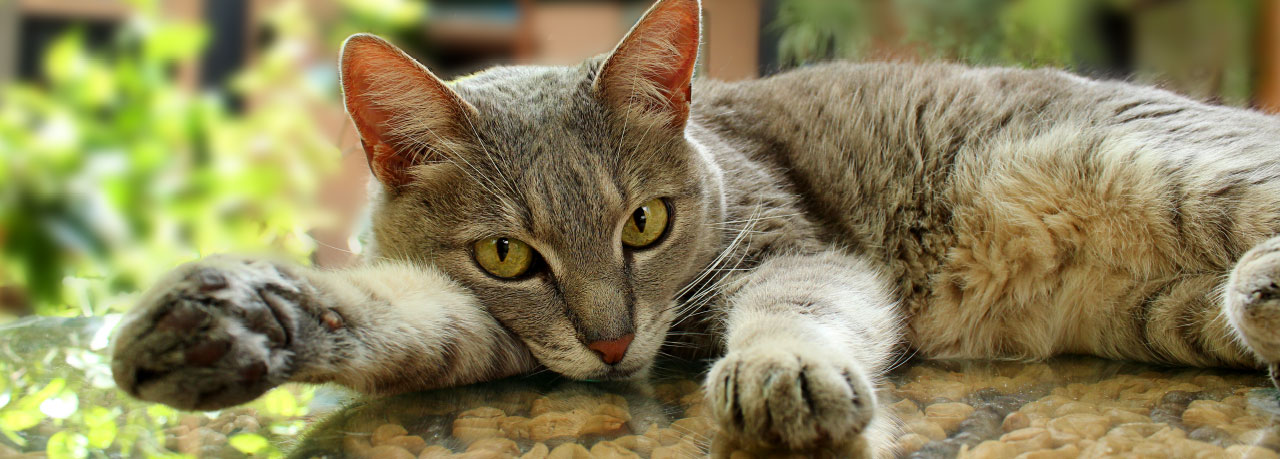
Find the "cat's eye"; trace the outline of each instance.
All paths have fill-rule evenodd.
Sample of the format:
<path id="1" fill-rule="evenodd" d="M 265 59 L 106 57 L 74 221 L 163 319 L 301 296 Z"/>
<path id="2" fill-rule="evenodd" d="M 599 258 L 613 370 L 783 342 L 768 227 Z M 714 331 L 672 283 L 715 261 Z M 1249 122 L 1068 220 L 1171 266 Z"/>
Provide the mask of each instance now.
<path id="1" fill-rule="evenodd" d="M 527 244 L 517 239 L 501 237 L 480 240 L 474 244 L 474 255 L 478 264 L 492 275 L 502 278 L 516 278 L 526 273 L 530 268 L 536 256 L 535 251 Z"/>
<path id="2" fill-rule="evenodd" d="M 621 239 L 624 244 L 630 247 L 639 248 L 652 244 L 662 236 L 666 229 L 668 222 L 668 210 L 664 201 L 658 197 L 645 203 L 633 211 L 623 227 Z"/>

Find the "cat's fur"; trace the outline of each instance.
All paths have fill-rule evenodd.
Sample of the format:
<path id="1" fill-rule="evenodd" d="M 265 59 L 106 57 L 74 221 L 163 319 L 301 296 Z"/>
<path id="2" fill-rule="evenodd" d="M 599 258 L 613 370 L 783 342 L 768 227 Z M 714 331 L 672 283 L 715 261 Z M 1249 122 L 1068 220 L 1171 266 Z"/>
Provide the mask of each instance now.
<path id="1" fill-rule="evenodd" d="M 926 357 L 1037 358 L 1068 352 L 1182 365 L 1264 368 L 1280 361 L 1277 327 L 1280 263 L 1280 142 L 1280 121 L 1252 111 L 1206 105 L 1158 89 L 1084 79 L 1058 71 L 905 64 L 828 64 L 749 82 L 691 81 L 699 35 L 697 0 L 661 0 L 611 55 L 571 67 L 498 67 L 446 85 L 381 39 L 356 35 L 344 47 L 342 74 L 346 99 L 379 182 L 374 201 L 370 263 L 355 269 L 327 271 L 262 260 L 217 257 L 182 267 L 149 293 L 118 330 L 113 367 L 118 384 L 133 395 L 183 408 L 210 409 L 246 401 L 284 381 L 337 382 L 374 395 L 464 384 L 547 368 L 576 379 L 643 376 L 661 347 L 719 357 L 705 381 L 710 407 L 725 437 L 750 445 L 800 447 L 877 443 L 875 384 L 896 352 L 913 350 Z M 472 242 L 497 235 L 522 239 L 541 252 L 545 265 L 531 277 L 504 281 L 488 275 L 473 261 Z M 619 242 L 621 227 L 636 206 L 657 196 L 667 199 L 673 214 L 666 236 L 653 246 L 632 251 Z M 636 336 L 622 362 L 608 366 L 584 345 L 629 334 Z"/>

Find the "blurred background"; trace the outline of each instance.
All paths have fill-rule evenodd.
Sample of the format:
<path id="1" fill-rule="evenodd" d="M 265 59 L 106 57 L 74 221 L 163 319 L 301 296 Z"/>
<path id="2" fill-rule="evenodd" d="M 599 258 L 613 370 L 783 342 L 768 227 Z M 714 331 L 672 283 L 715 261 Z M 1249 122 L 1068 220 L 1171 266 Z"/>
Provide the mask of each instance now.
<path id="1" fill-rule="evenodd" d="M 352 262 L 361 245 L 352 235 L 361 212 L 368 172 L 356 135 L 341 110 L 335 57 L 344 36 L 367 31 L 389 38 L 446 78 L 505 63 L 568 64 L 611 49 L 649 5 L 647 1 L 457 0 L 0 0 L 0 323 L 25 315 L 97 316 L 129 309 L 138 292 L 177 264 L 216 252 L 272 252 L 321 266 L 338 267 Z M 704 0 L 705 22 L 700 77 L 730 80 L 753 78 L 824 60 L 945 60 L 987 65 L 1048 66 L 1068 68 L 1090 76 L 1150 82 L 1210 102 L 1269 109 L 1280 108 L 1280 0 Z"/>

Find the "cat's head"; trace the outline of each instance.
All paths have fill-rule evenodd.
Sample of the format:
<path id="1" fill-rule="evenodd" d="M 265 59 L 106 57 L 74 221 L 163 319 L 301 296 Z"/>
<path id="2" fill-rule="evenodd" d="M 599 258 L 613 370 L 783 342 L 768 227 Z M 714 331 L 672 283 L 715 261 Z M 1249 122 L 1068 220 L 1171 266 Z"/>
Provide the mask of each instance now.
<path id="1" fill-rule="evenodd" d="M 380 256 L 432 263 L 472 290 L 492 315 L 521 339 L 547 368 L 573 378 L 616 378 L 634 375 L 649 367 L 674 318 L 674 295 L 710 260 L 721 232 L 713 230 L 722 212 L 718 177 L 709 157 L 684 137 L 699 39 L 700 7 L 698 0 L 660 0 L 611 53 L 572 67 L 500 67 L 445 83 L 391 44 L 367 34 L 350 37 L 342 52 L 341 74 L 347 111 L 355 122 L 379 189 L 374 201 L 373 232 Z"/>

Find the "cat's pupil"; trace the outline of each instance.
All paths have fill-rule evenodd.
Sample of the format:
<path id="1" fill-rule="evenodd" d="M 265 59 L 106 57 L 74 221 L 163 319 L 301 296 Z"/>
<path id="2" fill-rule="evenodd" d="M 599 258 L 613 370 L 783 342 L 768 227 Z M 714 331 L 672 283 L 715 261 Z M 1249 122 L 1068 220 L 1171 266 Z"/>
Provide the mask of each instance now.
<path id="1" fill-rule="evenodd" d="M 510 245 L 510 241 L 506 238 L 499 238 L 495 243 L 497 255 L 500 262 L 504 261 L 509 251 Z"/>
<path id="2" fill-rule="evenodd" d="M 646 207 L 640 207 L 633 212 L 633 220 L 636 226 L 638 231 L 642 233 L 645 231 L 645 228 L 647 217 Z"/>

